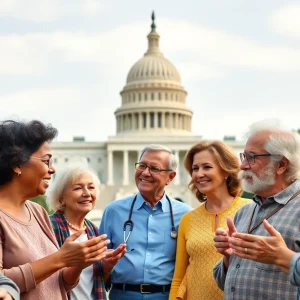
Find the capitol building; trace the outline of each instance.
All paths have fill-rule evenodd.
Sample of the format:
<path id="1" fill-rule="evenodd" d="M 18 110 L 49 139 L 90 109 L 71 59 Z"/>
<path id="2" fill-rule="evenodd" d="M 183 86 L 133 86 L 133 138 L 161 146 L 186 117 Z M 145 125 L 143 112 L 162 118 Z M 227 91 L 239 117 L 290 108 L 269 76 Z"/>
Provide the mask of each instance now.
<path id="1" fill-rule="evenodd" d="M 73 142 L 57 142 L 52 144 L 53 155 L 55 164 L 57 170 L 73 164 L 80 163 L 85 164 L 96 171 L 101 181 L 101 193 L 94 211 L 99 215 L 106 205 L 110 202 L 137 192 L 134 180 L 134 164 L 138 161 L 141 150 L 148 144 L 162 144 L 172 149 L 179 161 L 179 165 L 176 176 L 171 185 L 167 186 L 167 192 L 170 197 L 178 197 L 195 208 L 199 203 L 186 186 L 191 179 L 183 166 L 184 155 L 190 147 L 201 140 L 201 136 L 192 135 L 191 122 L 192 124 L 193 111 L 187 104 L 187 92 L 182 85 L 180 75 L 176 68 L 162 53 L 159 46 L 160 36 L 156 30 L 154 13 L 152 17 L 151 31 L 148 35 L 148 48 L 144 56 L 135 63 L 128 72 L 126 83 L 120 93 L 121 98 L 120 105 L 115 111 L 116 129 L 116 135 L 108 137 L 106 141 L 98 142 L 86 142 L 84 137 L 74 137 Z M 244 143 L 233 140 L 226 141 L 237 153 L 242 151 Z M 199 133 L 206 128 L 198 128 Z"/>

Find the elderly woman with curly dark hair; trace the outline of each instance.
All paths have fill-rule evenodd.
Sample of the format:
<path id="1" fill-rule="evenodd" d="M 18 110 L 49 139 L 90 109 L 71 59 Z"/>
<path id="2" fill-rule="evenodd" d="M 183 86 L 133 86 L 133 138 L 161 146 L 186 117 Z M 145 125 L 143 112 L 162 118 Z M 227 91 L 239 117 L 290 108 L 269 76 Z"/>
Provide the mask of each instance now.
<path id="1" fill-rule="evenodd" d="M 104 234 L 82 243 L 74 242 L 83 233 L 79 231 L 69 237 L 60 249 L 58 245 L 47 213 L 41 206 L 26 200 L 45 193 L 52 175 L 56 172 L 52 164 L 52 157 L 49 143 L 57 134 L 57 130 L 50 125 L 45 125 L 39 121 L 19 122 L 9 120 L 0 123 L 0 244 L 0 268 L 6 276 L 13 280 L 19 287 L 22 300 L 44 299 L 67 300 L 67 291 L 77 285 L 82 269 L 105 257 L 106 253 L 106 246 L 109 242 Z"/>
<path id="2" fill-rule="evenodd" d="M 174 275 L 169 299 L 200 300 L 214 299 L 219 300 L 223 299 L 223 293 L 218 287 L 214 280 L 212 270 L 215 263 L 221 259 L 221 255 L 215 250 L 213 241 L 215 230 L 219 227 L 227 228 L 226 221 L 227 216 L 233 217 L 239 208 L 240 208 L 251 201 L 247 199 L 240 198 L 241 190 L 241 186 L 238 178 L 239 166 L 239 162 L 237 157 L 229 147 L 223 143 L 218 141 L 203 141 L 198 144 L 194 145 L 186 154 L 184 162 L 185 168 L 192 177 L 189 186 L 191 190 L 202 204 L 196 209 L 184 215 L 180 222 L 177 244 L 176 262 Z"/>

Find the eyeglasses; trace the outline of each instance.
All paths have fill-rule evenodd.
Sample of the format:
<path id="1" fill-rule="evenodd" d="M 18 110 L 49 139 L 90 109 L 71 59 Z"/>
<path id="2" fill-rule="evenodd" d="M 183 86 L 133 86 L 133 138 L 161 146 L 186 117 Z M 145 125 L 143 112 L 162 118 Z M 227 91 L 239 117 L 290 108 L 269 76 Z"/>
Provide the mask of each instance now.
<path id="1" fill-rule="evenodd" d="M 48 167 L 49 168 L 53 168 L 53 158 L 50 156 L 49 158 L 43 157 L 39 157 L 31 156 L 31 158 L 40 160 L 45 163 Z"/>
<path id="2" fill-rule="evenodd" d="M 275 156 L 279 156 L 281 155 L 266 153 L 268 154 L 257 154 L 249 153 L 247 154 L 243 153 L 238 154 L 240 155 L 240 159 L 242 163 L 246 159 L 249 165 L 253 165 L 255 162 L 255 158 L 258 157 L 262 156 L 262 157 L 266 156 L 264 157 Z"/>
<path id="3" fill-rule="evenodd" d="M 158 174 L 163 171 L 174 171 L 170 169 L 162 169 L 158 167 L 153 166 L 149 166 L 143 163 L 135 163 L 135 169 L 137 170 L 144 171 L 148 168 L 149 168 L 149 172 L 152 174 Z"/>

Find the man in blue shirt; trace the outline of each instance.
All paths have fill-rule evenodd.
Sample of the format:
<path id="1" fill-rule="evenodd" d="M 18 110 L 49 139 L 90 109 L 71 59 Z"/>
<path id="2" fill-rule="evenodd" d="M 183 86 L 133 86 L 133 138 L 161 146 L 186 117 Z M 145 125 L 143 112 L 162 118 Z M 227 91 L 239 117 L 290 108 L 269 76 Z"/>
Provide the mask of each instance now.
<path id="1" fill-rule="evenodd" d="M 104 212 L 99 230 L 100 234 L 105 233 L 111 242 L 108 247 L 113 249 L 125 242 L 127 246 L 127 253 L 116 265 L 111 274 L 112 288 L 108 297 L 112 300 L 133 300 L 144 299 L 167 300 L 173 275 L 175 262 L 177 229 L 182 216 L 191 209 L 189 206 L 173 199 L 169 199 L 165 192 L 165 186 L 171 183 L 176 175 L 177 161 L 170 149 L 161 145 L 149 145 L 143 149 L 138 163 L 136 163 L 135 180 L 139 193 L 135 195 L 110 203 Z M 129 221 L 124 235 L 123 229 L 124 222 Z"/>

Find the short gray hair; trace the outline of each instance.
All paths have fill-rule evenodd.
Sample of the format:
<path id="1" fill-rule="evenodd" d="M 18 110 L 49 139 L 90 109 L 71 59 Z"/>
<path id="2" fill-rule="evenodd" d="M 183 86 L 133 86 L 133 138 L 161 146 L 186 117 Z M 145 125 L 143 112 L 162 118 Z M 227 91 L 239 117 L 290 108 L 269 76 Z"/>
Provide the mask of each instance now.
<path id="1" fill-rule="evenodd" d="M 141 154 L 139 160 L 141 159 L 143 155 L 147 152 L 154 151 L 164 151 L 169 153 L 169 164 L 168 168 L 171 170 L 176 171 L 178 165 L 178 161 L 176 157 L 173 153 L 172 150 L 165 146 L 158 144 L 148 144 L 141 152 Z"/>
<path id="2" fill-rule="evenodd" d="M 53 181 L 50 186 L 50 190 L 47 194 L 46 202 L 49 208 L 55 211 L 58 210 L 64 210 L 64 206 L 61 204 L 60 199 L 62 199 L 63 195 L 65 189 L 68 184 L 72 184 L 75 180 L 83 174 L 87 173 L 92 176 L 93 182 L 95 186 L 96 196 L 96 201 L 100 193 L 100 181 L 95 172 L 85 166 L 77 166 L 69 167 L 57 173 Z"/>
<path id="3" fill-rule="evenodd" d="M 272 161 L 278 161 L 284 156 L 289 162 L 289 166 L 285 174 L 285 178 L 287 182 L 291 182 L 300 177 L 300 138 L 298 134 L 292 131 L 286 127 L 277 119 L 266 119 L 254 123 L 249 127 L 249 131 L 247 135 L 250 137 L 262 132 L 270 132 L 269 138 L 264 146 L 265 150 L 269 153 L 279 155 L 281 158 L 272 157 Z"/>

